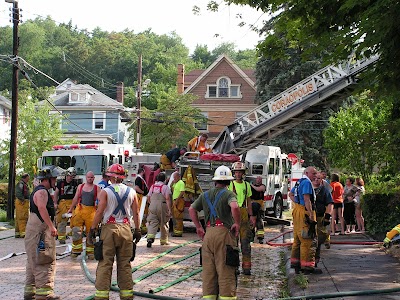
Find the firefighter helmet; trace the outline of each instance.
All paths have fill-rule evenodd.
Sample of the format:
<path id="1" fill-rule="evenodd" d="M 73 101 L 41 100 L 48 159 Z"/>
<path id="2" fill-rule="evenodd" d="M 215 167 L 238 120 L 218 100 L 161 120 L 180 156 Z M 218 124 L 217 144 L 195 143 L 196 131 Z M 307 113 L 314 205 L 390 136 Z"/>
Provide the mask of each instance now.
<path id="1" fill-rule="evenodd" d="M 64 174 L 65 172 L 65 170 L 57 166 L 51 165 L 47 165 L 42 168 L 42 169 L 38 171 L 38 175 L 35 177 L 40 180 L 47 178 L 56 178 L 59 176 Z"/>
<path id="2" fill-rule="evenodd" d="M 76 169 L 73 167 L 69 167 L 67 170 L 66 175 L 68 175 L 74 177 L 76 176 Z"/>
<path id="3" fill-rule="evenodd" d="M 106 175 L 114 178 L 118 178 L 122 179 L 126 178 L 126 175 L 125 170 L 123 166 L 119 164 L 113 164 L 107 168 Z"/>
<path id="4" fill-rule="evenodd" d="M 240 162 L 236 162 L 232 164 L 232 171 L 244 171 L 242 172 L 246 171 L 246 167 L 244 163 L 239 161 Z"/>
<path id="5" fill-rule="evenodd" d="M 220 166 L 215 170 L 214 177 L 211 179 L 215 181 L 220 180 L 234 180 L 234 178 L 231 171 L 228 167 L 224 166 Z"/>

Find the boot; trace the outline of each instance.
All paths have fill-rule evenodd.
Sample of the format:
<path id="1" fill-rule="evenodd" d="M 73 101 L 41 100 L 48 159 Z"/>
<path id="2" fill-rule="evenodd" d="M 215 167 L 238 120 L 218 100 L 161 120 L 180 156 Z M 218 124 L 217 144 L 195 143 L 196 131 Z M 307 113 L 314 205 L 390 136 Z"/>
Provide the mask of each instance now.
<path id="1" fill-rule="evenodd" d="M 243 269 L 243 274 L 246 275 L 251 275 L 251 270 L 249 269 Z"/>
<path id="2" fill-rule="evenodd" d="M 92 254 L 88 254 L 87 257 L 88 260 L 94 260 L 95 259 L 94 254 L 90 253 Z"/>
<path id="3" fill-rule="evenodd" d="M 24 300 L 35 300 L 36 298 L 35 299 L 35 294 L 31 293 L 27 294 L 24 294 Z"/>

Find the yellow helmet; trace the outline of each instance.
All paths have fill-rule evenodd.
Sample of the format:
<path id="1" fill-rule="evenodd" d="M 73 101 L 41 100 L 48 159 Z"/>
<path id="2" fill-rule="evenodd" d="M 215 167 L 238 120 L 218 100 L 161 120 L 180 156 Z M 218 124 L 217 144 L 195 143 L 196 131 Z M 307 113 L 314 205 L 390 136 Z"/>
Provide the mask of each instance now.
<path id="1" fill-rule="evenodd" d="M 233 172 L 234 171 L 246 171 L 246 167 L 244 163 L 239 161 L 240 162 L 237 162 L 233 163 L 231 168 Z"/>
<path id="2" fill-rule="evenodd" d="M 215 181 L 220 180 L 234 180 L 234 178 L 231 171 L 228 167 L 224 166 L 220 166 L 215 170 L 214 177 L 211 179 Z"/>

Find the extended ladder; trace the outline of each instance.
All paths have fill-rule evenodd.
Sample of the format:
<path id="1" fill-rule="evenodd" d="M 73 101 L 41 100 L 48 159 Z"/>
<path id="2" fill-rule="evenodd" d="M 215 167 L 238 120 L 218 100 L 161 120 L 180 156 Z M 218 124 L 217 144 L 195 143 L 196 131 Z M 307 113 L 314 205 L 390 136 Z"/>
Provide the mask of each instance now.
<path id="1" fill-rule="evenodd" d="M 348 96 L 356 83 L 355 76 L 366 69 L 369 66 L 378 60 L 379 56 L 374 56 L 367 59 L 346 62 L 338 65 L 331 65 L 322 69 L 281 93 L 272 98 L 246 114 L 235 120 L 233 124 L 227 126 L 219 135 L 212 145 L 214 152 L 219 153 L 233 153 L 238 155 L 242 154 L 271 139 L 317 114 Z"/>

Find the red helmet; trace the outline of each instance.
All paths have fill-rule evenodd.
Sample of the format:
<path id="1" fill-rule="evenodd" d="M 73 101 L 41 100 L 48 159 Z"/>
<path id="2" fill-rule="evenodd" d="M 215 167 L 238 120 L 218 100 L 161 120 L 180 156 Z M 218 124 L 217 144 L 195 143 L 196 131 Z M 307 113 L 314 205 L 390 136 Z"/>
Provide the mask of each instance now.
<path id="1" fill-rule="evenodd" d="M 118 178 L 122 179 L 126 178 L 126 175 L 125 170 L 123 166 L 119 164 L 114 164 L 110 166 L 109 166 L 106 171 L 106 175 L 114 178 Z"/>

